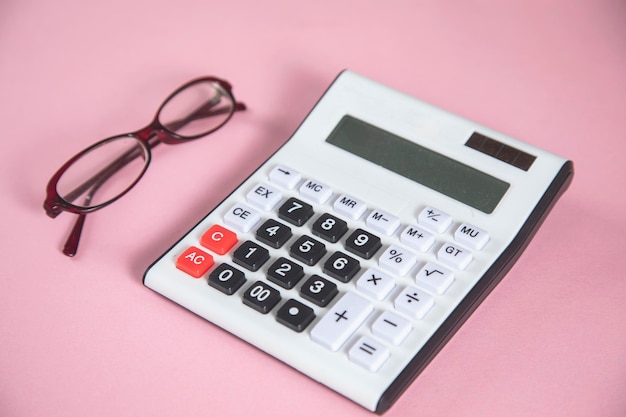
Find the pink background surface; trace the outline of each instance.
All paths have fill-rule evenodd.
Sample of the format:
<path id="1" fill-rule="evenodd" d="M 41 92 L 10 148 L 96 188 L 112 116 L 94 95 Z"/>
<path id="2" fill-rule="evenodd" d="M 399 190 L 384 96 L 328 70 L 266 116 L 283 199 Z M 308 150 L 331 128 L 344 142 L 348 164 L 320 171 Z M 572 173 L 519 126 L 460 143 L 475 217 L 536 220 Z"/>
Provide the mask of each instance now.
<path id="1" fill-rule="evenodd" d="M 556 1 L 317 1 L 312 4 L 283 1 L 130 0 L 76 1 L 3 0 L 0 6 L 1 245 L 0 288 L 0 416 L 186 416 L 229 415 L 368 416 L 368 412 L 141 286 L 143 270 L 288 138 L 339 71 L 346 67 L 495 129 L 572 159 L 576 168 L 575 180 L 515 267 L 388 414 L 392 416 L 625 416 L 626 410 L 626 282 L 623 271 L 626 203 L 624 173 L 626 153 L 626 3 L 620 0 Z M 212 74 L 231 80 L 236 96 L 250 106 L 219 133 L 191 144 L 156 149 L 151 167 L 139 185 L 121 201 L 89 217 L 78 257 L 69 260 L 59 252 L 75 216 L 64 214 L 51 221 L 41 208 L 48 179 L 68 157 L 99 139 L 143 127 L 167 93 L 190 78 Z"/>

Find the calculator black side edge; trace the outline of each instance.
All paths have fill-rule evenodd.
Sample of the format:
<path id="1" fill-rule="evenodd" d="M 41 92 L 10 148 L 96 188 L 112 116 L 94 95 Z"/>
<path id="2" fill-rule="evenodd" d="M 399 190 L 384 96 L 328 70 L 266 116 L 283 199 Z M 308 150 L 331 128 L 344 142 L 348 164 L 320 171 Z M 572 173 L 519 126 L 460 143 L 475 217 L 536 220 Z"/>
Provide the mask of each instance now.
<path id="1" fill-rule="evenodd" d="M 572 181 L 574 170 L 572 161 L 567 161 L 562 167 L 515 238 L 474 287 L 408 365 L 390 385 L 380 398 L 375 413 L 382 414 L 388 410 L 426 367 L 482 302 L 504 277 L 512 267 L 528 245 L 547 216 L 560 197 L 567 189 Z"/>

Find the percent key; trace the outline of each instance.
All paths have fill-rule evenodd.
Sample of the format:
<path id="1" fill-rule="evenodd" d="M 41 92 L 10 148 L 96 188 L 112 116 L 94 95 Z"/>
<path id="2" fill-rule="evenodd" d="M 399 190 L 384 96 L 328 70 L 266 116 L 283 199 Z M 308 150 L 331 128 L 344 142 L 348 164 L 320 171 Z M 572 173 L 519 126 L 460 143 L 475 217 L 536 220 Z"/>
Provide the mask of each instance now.
<path id="1" fill-rule="evenodd" d="M 379 259 L 379 265 L 383 268 L 397 275 L 402 276 L 406 275 L 415 264 L 417 260 L 417 257 L 405 249 L 392 245 L 383 253 Z"/>

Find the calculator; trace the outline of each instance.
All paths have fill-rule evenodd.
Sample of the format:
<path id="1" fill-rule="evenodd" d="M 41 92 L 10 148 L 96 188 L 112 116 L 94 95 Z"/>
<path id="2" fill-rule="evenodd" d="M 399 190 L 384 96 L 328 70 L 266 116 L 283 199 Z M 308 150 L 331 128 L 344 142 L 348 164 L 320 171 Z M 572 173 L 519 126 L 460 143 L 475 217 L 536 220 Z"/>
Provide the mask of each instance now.
<path id="1" fill-rule="evenodd" d="M 145 271 L 144 285 L 242 339 L 369 410 L 381 414 L 388 410 L 510 269 L 573 177 L 573 162 L 440 109 L 348 70 L 341 72 L 288 141 Z"/>

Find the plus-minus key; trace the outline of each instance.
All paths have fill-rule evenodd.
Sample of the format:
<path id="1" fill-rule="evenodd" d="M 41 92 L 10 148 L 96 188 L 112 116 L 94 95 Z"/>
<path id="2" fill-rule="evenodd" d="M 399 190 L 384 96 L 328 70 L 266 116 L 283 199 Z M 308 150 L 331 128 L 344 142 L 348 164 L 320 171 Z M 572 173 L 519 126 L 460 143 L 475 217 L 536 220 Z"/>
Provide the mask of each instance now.
<path id="1" fill-rule="evenodd" d="M 418 216 L 418 222 L 422 225 L 438 233 L 442 233 L 452 224 L 452 219 L 450 215 L 435 208 L 431 207 L 425 207 Z"/>

